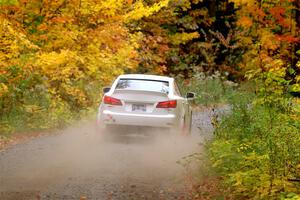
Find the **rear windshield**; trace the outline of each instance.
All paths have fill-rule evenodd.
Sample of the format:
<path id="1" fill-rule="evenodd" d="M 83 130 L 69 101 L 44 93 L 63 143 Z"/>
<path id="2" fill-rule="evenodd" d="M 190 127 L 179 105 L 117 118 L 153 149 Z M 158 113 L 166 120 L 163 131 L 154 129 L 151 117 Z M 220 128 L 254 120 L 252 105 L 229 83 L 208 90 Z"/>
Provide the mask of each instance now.
<path id="1" fill-rule="evenodd" d="M 169 83 L 166 81 L 161 81 L 142 79 L 120 79 L 116 87 L 116 89 L 122 89 L 135 90 L 152 91 L 165 93 L 169 93 Z"/>

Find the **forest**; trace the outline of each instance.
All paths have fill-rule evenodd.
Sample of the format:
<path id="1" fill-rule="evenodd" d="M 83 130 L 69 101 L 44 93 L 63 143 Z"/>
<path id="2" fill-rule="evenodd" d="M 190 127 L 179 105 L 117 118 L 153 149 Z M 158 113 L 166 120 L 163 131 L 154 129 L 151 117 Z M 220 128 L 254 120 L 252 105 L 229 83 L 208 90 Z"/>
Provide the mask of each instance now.
<path id="1" fill-rule="evenodd" d="M 195 102 L 201 104 L 205 95 L 201 89 L 205 81 L 213 79 L 217 82 L 210 92 L 221 90 L 220 99 L 227 99 L 221 102 L 231 105 L 232 111 L 221 119 L 215 126 L 214 140 L 207 146 L 213 168 L 222 178 L 222 184 L 230 189 L 229 199 L 300 199 L 300 33 L 300 1 L 294 0 L 109 0 L 0 0 L 0 138 L 4 139 L 17 132 L 27 132 L 48 130 L 63 127 L 81 118 L 94 113 L 101 99 L 101 88 L 110 84 L 114 77 L 123 73 L 140 73 L 170 75 L 181 81 L 184 87 L 194 89 L 199 94 Z M 231 94 L 226 93 L 232 90 Z"/>

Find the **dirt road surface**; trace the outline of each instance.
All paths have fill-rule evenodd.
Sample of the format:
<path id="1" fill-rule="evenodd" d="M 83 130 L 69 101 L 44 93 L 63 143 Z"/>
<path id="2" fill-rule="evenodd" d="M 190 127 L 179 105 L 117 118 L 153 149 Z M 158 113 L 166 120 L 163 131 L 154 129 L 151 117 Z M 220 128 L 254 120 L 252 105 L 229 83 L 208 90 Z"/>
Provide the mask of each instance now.
<path id="1" fill-rule="evenodd" d="M 106 141 L 95 135 L 93 123 L 82 122 L 58 133 L 39 137 L 21 144 L 16 145 L 0 152 L 0 200 L 55 199 L 94 199 L 105 200 L 116 199 L 120 200 L 161 199 L 187 199 L 186 186 L 186 175 L 189 171 L 177 162 L 186 156 L 201 151 L 200 143 L 211 135 L 212 129 L 210 122 L 210 111 L 194 113 L 192 137 L 186 138 L 178 138 L 167 136 L 158 136 L 154 138 L 142 137 L 127 137 L 120 140 Z"/>

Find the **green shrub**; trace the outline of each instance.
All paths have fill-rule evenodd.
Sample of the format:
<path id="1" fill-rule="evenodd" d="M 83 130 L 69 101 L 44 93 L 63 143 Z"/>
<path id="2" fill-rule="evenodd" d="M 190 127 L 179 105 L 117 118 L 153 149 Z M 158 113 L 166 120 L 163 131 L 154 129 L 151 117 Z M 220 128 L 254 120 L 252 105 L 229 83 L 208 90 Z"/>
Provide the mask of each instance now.
<path id="1" fill-rule="evenodd" d="M 215 133 L 215 137 L 209 148 L 212 161 L 214 167 L 225 179 L 225 183 L 232 187 L 236 197 L 251 199 L 300 199 L 300 186 L 299 182 L 300 176 L 300 125 L 299 114 L 292 103 L 286 104 L 285 108 L 268 105 L 256 104 L 249 95 L 239 95 L 231 98 L 232 107 L 232 111 L 222 119 Z"/>

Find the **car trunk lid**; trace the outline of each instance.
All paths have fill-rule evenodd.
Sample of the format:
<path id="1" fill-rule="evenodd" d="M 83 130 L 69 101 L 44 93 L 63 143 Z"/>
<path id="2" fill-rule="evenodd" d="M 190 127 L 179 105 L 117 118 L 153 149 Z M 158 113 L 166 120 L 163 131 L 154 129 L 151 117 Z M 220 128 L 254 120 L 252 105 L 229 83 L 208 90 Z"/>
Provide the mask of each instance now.
<path id="1" fill-rule="evenodd" d="M 169 101 L 168 94 L 166 93 L 153 91 L 139 90 L 120 89 L 116 89 L 112 95 L 112 97 L 116 98 L 121 100 L 123 104 L 122 109 L 123 107 L 123 111 L 133 113 L 153 113 L 155 110 L 155 114 L 156 114 L 162 111 L 157 111 L 156 106 L 158 102 Z M 165 113 L 164 111 L 161 112 Z"/>

